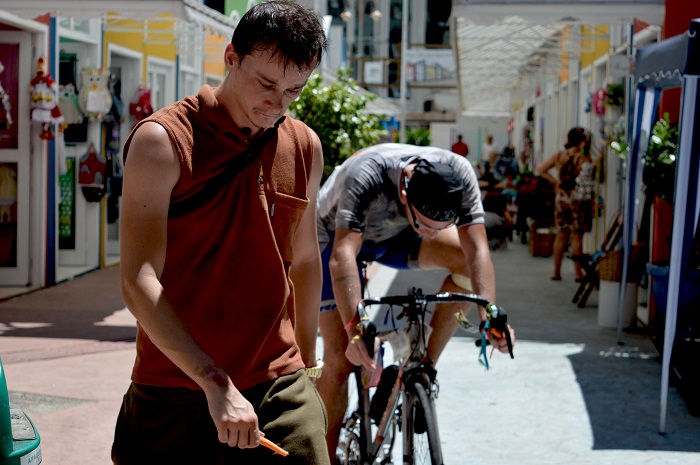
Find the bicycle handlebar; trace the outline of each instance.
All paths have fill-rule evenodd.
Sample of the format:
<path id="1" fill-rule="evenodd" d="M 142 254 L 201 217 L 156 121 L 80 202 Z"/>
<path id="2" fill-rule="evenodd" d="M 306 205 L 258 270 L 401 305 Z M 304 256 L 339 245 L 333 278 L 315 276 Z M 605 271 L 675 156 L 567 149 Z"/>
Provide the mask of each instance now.
<path id="1" fill-rule="evenodd" d="M 362 337 L 370 353 L 373 357 L 374 341 L 376 334 L 376 328 L 367 315 L 366 307 L 380 304 L 399 305 L 407 308 L 416 307 L 423 308 L 429 303 L 440 303 L 471 302 L 486 308 L 488 326 L 487 331 L 499 338 L 505 336 L 510 357 L 513 358 L 513 346 L 510 333 L 507 324 L 507 316 L 503 308 L 497 306 L 478 294 L 467 294 L 451 292 L 446 292 L 435 294 L 422 294 L 422 290 L 413 288 L 406 295 L 397 295 L 363 299 L 358 303 L 357 309 L 363 329 Z M 488 338 L 482 338 L 475 341 L 477 348 L 484 343 L 488 344 Z"/>

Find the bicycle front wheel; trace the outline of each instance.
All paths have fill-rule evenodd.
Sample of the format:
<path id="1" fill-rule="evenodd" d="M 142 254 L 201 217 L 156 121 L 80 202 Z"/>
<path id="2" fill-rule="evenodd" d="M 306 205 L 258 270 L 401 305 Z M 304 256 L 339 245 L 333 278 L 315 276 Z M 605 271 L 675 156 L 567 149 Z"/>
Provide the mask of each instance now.
<path id="1" fill-rule="evenodd" d="M 443 463 L 437 420 L 432 402 L 424 386 L 417 382 L 412 387 L 408 399 L 408 403 L 404 408 L 407 415 L 407 427 L 403 438 L 407 443 L 407 464 L 412 465 L 442 465 Z"/>

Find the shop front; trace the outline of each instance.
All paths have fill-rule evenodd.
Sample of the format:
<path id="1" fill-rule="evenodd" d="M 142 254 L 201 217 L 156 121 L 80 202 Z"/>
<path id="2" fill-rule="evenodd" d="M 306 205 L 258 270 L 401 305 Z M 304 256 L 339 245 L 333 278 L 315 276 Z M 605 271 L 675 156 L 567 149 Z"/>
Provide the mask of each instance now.
<path id="1" fill-rule="evenodd" d="M 41 245 L 46 223 L 46 202 L 41 190 L 31 189 L 35 185 L 45 185 L 48 145 L 46 141 L 33 139 L 38 129 L 32 125 L 30 112 L 31 100 L 28 90 L 35 74 L 34 65 L 37 54 L 45 53 L 47 46 L 47 26 L 32 20 L 26 20 L 0 9 L 0 285 L 7 288 L 41 287 L 44 283 Z"/>
<path id="2" fill-rule="evenodd" d="M 119 231 L 122 148 L 131 128 L 146 113 L 131 109 L 149 106 L 151 112 L 196 91 L 213 74 L 208 64 L 210 56 L 220 66 L 222 52 L 235 27 L 233 21 L 193 0 L 165 1 L 145 1 L 85 2 L 27 0 L 6 6 L 0 15 L 0 300 L 38 288 L 47 287 L 89 271 L 119 263 Z M 219 82 L 223 77 L 223 70 L 214 72 Z"/>

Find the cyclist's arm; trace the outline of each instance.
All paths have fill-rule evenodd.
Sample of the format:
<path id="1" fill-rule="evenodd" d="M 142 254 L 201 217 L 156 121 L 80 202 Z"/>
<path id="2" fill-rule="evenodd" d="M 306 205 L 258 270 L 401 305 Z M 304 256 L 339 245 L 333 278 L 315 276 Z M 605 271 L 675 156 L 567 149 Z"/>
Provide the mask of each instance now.
<path id="1" fill-rule="evenodd" d="M 373 361 L 369 356 L 363 342 L 352 337 L 360 333 L 352 324 L 348 329 L 347 324 L 356 317 L 357 305 L 362 298 L 360 278 L 358 274 L 356 258 L 361 248 L 363 240 L 363 233 L 353 230 L 339 227 L 335 232 L 335 236 L 329 266 L 335 300 L 343 325 L 346 329 L 349 341 L 346 355 L 351 362 L 357 365 L 362 365 L 373 369 Z"/>
<path id="2" fill-rule="evenodd" d="M 252 407 L 240 394 L 224 371 L 214 361 L 193 339 L 166 297 L 159 279 L 164 266 L 166 252 L 168 211 L 171 192 L 180 175 L 179 159 L 163 127 L 155 123 L 146 123 L 137 130 L 132 139 L 124 169 L 120 247 L 121 253 L 120 275 L 122 295 L 127 306 L 156 346 L 203 389 L 208 400 L 210 412 L 217 428 L 219 441 L 242 447 L 259 445 L 258 435 L 249 438 L 249 432 L 257 428 L 257 419 Z"/>
<path id="3" fill-rule="evenodd" d="M 495 281 L 495 274 L 493 265 L 490 254 L 485 226 L 484 224 L 472 224 L 462 226 L 458 228 L 461 247 L 471 270 L 471 280 L 474 292 L 482 296 L 491 302 L 496 302 Z M 508 352 L 507 342 L 504 336 L 497 340 L 494 339 L 492 334 L 489 334 L 490 342 L 502 352 Z M 486 310 L 482 307 L 478 306 L 479 315 L 480 321 L 486 321 Z M 516 341 L 513 330 L 509 327 L 512 342 Z"/>
<path id="4" fill-rule="evenodd" d="M 471 272 L 471 280 L 474 292 L 481 295 L 491 302 L 495 302 L 495 275 L 493 265 L 491 260 L 486 231 L 484 224 L 461 225 L 458 229 L 461 247 Z M 482 321 L 486 319 L 486 314 L 484 308 L 479 308 L 480 316 Z"/>
<path id="5" fill-rule="evenodd" d="M 294 284 L 296 314 L 295 319 L 295 336 L 303 361 L 308 368 L 316 365 L 316 345 L 319 317 L 319 304 L 321 297 L 322 271 L 316 224 L 316 198 L 324 166 L 321 144 L 316 134 L 312 132 L 312 136 L 314 144 L 314 153 L 311 176 L 307 189 L 309 203 L 296 233 L 294 241 L 294 256 L 290 272 L 291 279 Z"/>

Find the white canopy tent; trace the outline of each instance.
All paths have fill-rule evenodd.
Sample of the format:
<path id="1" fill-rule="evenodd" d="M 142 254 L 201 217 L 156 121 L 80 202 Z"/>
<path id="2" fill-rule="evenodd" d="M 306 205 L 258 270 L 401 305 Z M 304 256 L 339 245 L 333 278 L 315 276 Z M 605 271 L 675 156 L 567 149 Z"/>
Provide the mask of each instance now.
<path id="1" fill-rule="evenodd" d="M 623 246 L 624 257 L 621 281 L 626 283 L 637 207 L 634 201 L 640 197 L 638 181 L 641 177 L 641 158 L 646 151 L 650 134 L 649 129 L 655 118 L 659 95 L 662 89 L 683 86 L 677 160 L 672 239 L 663 345 L 659 433 L 666 433 L 667 400 L 671 357 L 675 344 L 680 294 L 685 285 L 688 273 L 688 262 L 700 215 L 700 117 L 696 114 L 700 101 L 700 19 L 692 20 L 687 33 L 638 50 L 635 77 L 637 86 L 635 106 L 635 128 L 632 141 L 632 150 L 628 159 Z M 621 286 L 618 322 L 620 321 L 626 286 Z"/>
<path id="2" fill-rule="evenodd" d="M 608 39 L 608 35 L 591 26 L 584 34 L 579 27 L 565 31 L 570 25 L 585 26 L 632 23 L 637 19 L 653 25 L 662 25 L 664 17 L 664 0 L 461 0 L 454 0 L 452 12 L 453 45 L 455 50 L 462 112 L 467 115 L 502 116 L 511 114 L 514 103 L 522 100 L 522 95 L 532 95 L 543 79 L 559 73 L 560 68 L 566 66 L 569 59 L 577 59 L 581 53 L 581 44 L 589 40 Z"/>

